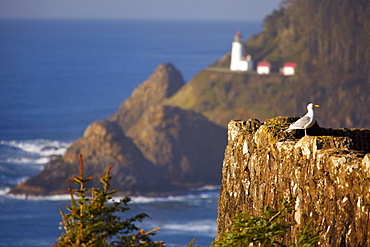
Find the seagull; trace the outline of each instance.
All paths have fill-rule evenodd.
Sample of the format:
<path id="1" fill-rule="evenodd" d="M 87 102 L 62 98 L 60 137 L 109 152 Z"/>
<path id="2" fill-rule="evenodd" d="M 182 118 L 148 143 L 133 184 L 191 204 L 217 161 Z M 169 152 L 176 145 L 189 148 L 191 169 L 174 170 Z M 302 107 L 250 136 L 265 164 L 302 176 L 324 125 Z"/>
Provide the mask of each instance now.
<path id="1" fill-rule="evenodd" d="M 304 129 L 305 133 L 305 136 L 307 136 L 306 129 L 307 129 L 311 127 L 315 124 L 316 120 L 313 109 L 315 108 L 313 107 L 321 107 L 318 105 L 314 105 L 313 103 L 309 103 L 307 106 L 307 114 L 302 117 L 295 122 L 291 124 L 287 130 L 284 131 L 288 132 L 294 129 Z"/>

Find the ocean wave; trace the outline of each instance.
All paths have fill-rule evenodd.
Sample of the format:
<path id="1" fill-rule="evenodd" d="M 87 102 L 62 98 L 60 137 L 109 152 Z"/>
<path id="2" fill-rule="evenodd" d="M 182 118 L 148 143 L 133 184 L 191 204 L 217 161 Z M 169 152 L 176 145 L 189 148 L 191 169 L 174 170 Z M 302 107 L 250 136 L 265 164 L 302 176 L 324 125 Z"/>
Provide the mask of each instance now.
<path id="1" fill-rule="evenodd" d="M 71 144 L 69 143 L 54 140 L 40 139 L 36 139 L 34 140 L 19 140 L 3 141 L 5 140 L 0 141 L 0 144 L 12 147 L 18 148 L 26 152 L 31 153 L 38 154 L 42 156 L 63 155 L 69 146 Z"/>
<path id="2" fill-rule="evenodd" d="M 197 199 L 217 198 L 219 195 L 219 191 L 217 190 L 211 192 L 207 191 L 203 191 L 199 193 L 193 194 L 192 193 L 184 195 L 179 195 L 160 197 L 154 197 L 136 196 L 130 197 L 132 203 L 141 204 L 157 202 L 182 202 Z"/>
<path id="3" fill-rule="evenodd" d="M 163 196 L 154 197 L 136 196 L 129 196 L 131 203 L 136 204 L 142 204 L 158 202 L 184 202 L 197 199 L 205 199 L 209 198 L 211 199 L 218 198 L 220 192 L 216 191 L 214 193 L 204 192 L 205 193 L 170 196 L 163 197 Z M 0 195 L 5 195 L 13 198 L 33 200 L 44 200 L 59 201 L 70 200 L 70 194 L 64 194 L 44 196 L 25 195 L 25 194 L 16 195 L 12 195 L 6 194 L 9 192 L 9 188 L 0 189 Z M 116 196 L 112 198 L 112 202 L 117 201 L 125 197 L 123 196 Z M 26 180 L 26 178 L 22 178 L 22 182 Z"/>
<path id="4" fill-rule="evenodd" d="M 9 148 L 3 156 L 3 160 L 9 163 L 18 164 L 31 164 L 44 165 L 50 161 L 50 157 L 58 155 L 64 155 L 64 154 L 71 143 L 68 143 L 54 140 L 38 139 L 33 140 L 22 140 L 0 141 L 0 145 L 4 146 Z M 22 152 L 15 152 L 10 149 L 20 150 Z"/>
<path id="5" fill-rule="evenodd" d="M 6 162 L 11 163 L 22 164 L 26 163 L 30 163 L 42 165 L 48 163 L 50 160 L 50 158 L 48 157 L 35 158 L 27 157 L 10 157 L 6 159 Z"/>
<path id="6" fill-rule="evenodd" d="M 67 201 L 71 199 L 69 194 L 52 195 L 48 196 L 39 196 L 33 195 L 19 194 L 13 195 L 15 194 L 8 194 L 10 190 L 10 188 L 2 188 L 4 189 L 0 189 L 0 195 L 3 196 L 10 198 L 24 200 L 44 201 Z"/>
<path id="7" fill-rule="evenodd" d="M 217 191 L 215 190 L 219 191 L 220 187 L 220 185 L 206 185 L 204 186 L 203 186 L 193 189 L 195 191 Z"/>
<path id="8" fill-rule="evenodd" d="M 10 188 L 0 188 L 0 196 L 7 196 L 7 194 L 10 190 Z"/>
<path id="9" fill-rule="evenodd" d="M 206 237 L 214 238 L 217 233 L 217 222 L 215 218 L 205 218 L 199 217 L 201 218 L 194 219 L 194 217 L 187 217 L 179 219 L 162 219 L 160 223 L 158 220 L 154 220 L 144 221 L 143 225 L 145 229 L 153 229 L 161 225 L 159 230 L 160 234 L 174 235 L 179 235 L 177 234 L 199 237 L 199 236 Z"/>
<path id="10" fill-rule="evenodd" d="M 200 234 L 205 235 L 210 237 L 214 237 L 215 236 L 217 232 L 216 221 L 214 220 L 191 220 L 193 221 L 182 222 L 184 223 L 176 222 L 163 224 L 161 228 L 170 231 L 174 233 L 177 232 L 185 232 L 192 233 L 200 235 Z"/>

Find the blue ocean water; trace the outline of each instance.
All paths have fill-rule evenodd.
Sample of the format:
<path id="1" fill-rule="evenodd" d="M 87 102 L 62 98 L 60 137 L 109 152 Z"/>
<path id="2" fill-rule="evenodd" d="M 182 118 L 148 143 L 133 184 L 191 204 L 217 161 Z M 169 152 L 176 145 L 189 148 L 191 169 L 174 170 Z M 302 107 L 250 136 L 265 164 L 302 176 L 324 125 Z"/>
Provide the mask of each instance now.
<path id="1" fill-rule="evenodd" d="M 13 186 L 40 172 L 51 156 L 63 154 L 71 142 L 81 136 L 88 124 L 98 119 L 106 118 L 117 110 L 119 106 L 139 84 L 146 80 L 160 63 L 169 62 L 182 72 L 185 81 L 189 81 L 196 73 L 220 58 L 230 51 L 235 31 L 241 31 L 246 39 L 251 35 L 260 31 L 262 27 L 260 22 L 222 21 L 168 21 L 138 20 L 0 20 L 0 216 L 0 246 L 50 246 L 61 233 L 57 226 L 60 221 L 58 208 L 64 208 L 68 201 L 66 197 L 36 198 L 15 198 L 6 196 L 6 191 Z M 153 218 L 141 224 L 147 228 L 162 227 L 156 238 L 164 241 L 170 246 L 185 246 L 194 237 L 198 237 L 197 245 L 209 246 L 216 233 L 218 188 L 202 188 L 188 195 L 162 198 L 134 198 L 131 207 L 133 213 L 145 211 Z"/>

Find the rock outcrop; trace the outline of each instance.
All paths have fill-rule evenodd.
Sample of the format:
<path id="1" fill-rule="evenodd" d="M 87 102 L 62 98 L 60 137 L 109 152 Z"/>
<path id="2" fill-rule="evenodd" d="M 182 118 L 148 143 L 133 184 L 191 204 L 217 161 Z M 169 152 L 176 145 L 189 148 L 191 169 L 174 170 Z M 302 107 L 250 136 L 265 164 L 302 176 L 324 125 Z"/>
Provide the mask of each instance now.
<path id="1" fill-rule="evenodd" d="M 223 176 L 218 209 L 218 236 L 223 232 L 228 231 L 231 217 L 238 211 L 244 211 L 254 214 L 260 214 L 264 206 L 278 207 L 279 199 L 286 198 L 291 195 L 296 198 L 295 208 L 292 217 L 287 221 L 294 223 L 285 238 L 286 244 L 297 239 L 297 232 L 310 221 L 315 228 L 320 232 L 320 245 L 325 246 L 365 246 L 370 245 L 370 129 L 327 129 L 321 128 L 317 125 L 310 129 L 311 136 L 302 137 L 302 130 L 290 135 L 283 131 L 297 118 L 278 117 L 268 120 L 263 124 L 256 120 L 252 119 L 244 121 L 231 121 L 228 126 L 228 144 L 226 148 L 223 166 Z"/>
<path id="2" fill-rule="evenodd" d="M 183 110 L 177 107 L 161 105 L 152 108 L 146 112 L 136 125 L 131 128 L 128 134 L 146 158 L 156 166 L 164 169 L 165 173 L 172 177 L 169 178 L 172 184 L 195 186 L 210 184 L 221 184 L 221 171 L 223 155 L 223 151 L 227 143 L 226 136 L 226 129 L 218 126 L 208 120 L 203 116 L 190 110 Z"/>
<path id="3" fill-rule="evenodd" d="M 88 126 L 82 137 L 73 142 L 63 157 L 56 157 L 47 165 L 41 173 L 11 189 L 10 194 L 45 195 L 66 193 L 71 184 L 66 182 L 66 179 L 78 174 L 79 154 L 83 155 L 86 170 L 85 176 L 95 176 L 90 185 L 95 187 L 99 186 L 99 176 L 104 173 L 108 166 L 113 165 L 112 176 L 113 174 L 112 185 L 120 194 L 129 195 L 164 195 L 185 192 L 192 187 L 206 185 L 219 185 L 221 181 L 222 154 L 227 142 L 226 137 L 226 129 L 216 125 L 203 116 L 190 110 L 183 110 L 177 107 L 161 105 L 163 101 L 175 93 L 184 83 L 180 73 L 170 64 L 161 64 L 150 78 L 137 88 L 130 97 L 123 103 L 118 111 L 106 120 L 98 120 Z"/>
<path id="4" fill-rule="evenodd" d="M 132 95 L 122 103 L 118 111 L 108 118 L 108 120 L 119 123 L 125 133 L 138 121 L 142 114 L 152 106 L 158 105 L 178 91 L 185 83 L 181 74 L 172 64 L 164 63 L 159 65 L 153 74 L 133 91 Z"/>
<path id="5" fill-rule="evenodd" d="M 164 193 L 162 194 L 171 193 L 178 188 L 171 186 L 168 180 L 162 171 L 146 160 L 140 151 L 134 144 L 131 139 L 124 135 L 120 126 L 116 123 L 105 120 L 99 120 L 89 125 L 85 131 L 83 137 L 73 142 L 66 152 L 64 156 L 53 159 L 44 169 L 41 173 L 25 182 L 18 185 L 9 192 L 13 194 L 40 195 L 66 194 L 68 187 L 74 186 L 65 180 L 79 174 L 79 154 L 82 154 L 85 166 L 85 177 L 91 176 L 95 177 L 89 185 L 96 187 L 100 187 L 99 178 L 111 164 L 113 166 L 112 173 L 113 177 L 111 186 L 122 194 L 129 195 L 143 194 L 147 195 Z"/>

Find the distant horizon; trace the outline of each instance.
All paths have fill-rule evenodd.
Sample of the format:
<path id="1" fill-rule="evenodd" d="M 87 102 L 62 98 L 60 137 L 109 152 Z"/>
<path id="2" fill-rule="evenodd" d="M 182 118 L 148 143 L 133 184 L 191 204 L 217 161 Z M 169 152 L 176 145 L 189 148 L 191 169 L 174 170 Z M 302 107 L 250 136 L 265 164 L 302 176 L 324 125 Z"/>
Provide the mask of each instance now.
<path id="1" fill-rule="evenodd" d="M 152 18 L 76 18 L 50 18 L 24 17 L 0 17 L 0 20 L 78 20 L 97 21 L 102 20 L 102 21 L 106 20 L 107 21 L 113 21 L 117 20 L 118 21 L 122 20 L 141 21 L 200 21 L 209 22 L 207 21 L 214 22 L 225 22 L 223 21 L 230 22 L 253 22 L 257 23 L 259 22 L 263 22 L 263 20 L 245 19 L 173 19 L 167 18 L 169 19 L 162 18 L 164 19 Z"/>
<path id="2" fill-rule="evenodd" d="M 204 0 L 200 1 L 194 0 L 183 1 L 161 0 L 154 1 L 148 0 L 139 0 L 135 1 L 121 0 L 113 0 L 106 2 L 99 0 L 75 0 L 71 1 L 49 0 L 35 0 L 31 1 L 25 0 L 0 0 L 0 19 L 118 19 L 147 19 L 151 20 L 155 19 L 164 20 L 219 20 L 223 21 L 232 20 L 246 20 L 261 21 L 269 14 L 280 6 L 281 0 L 247 1 L 249 0 L 232 0 L 228 1 L 220 0 Z"/>

